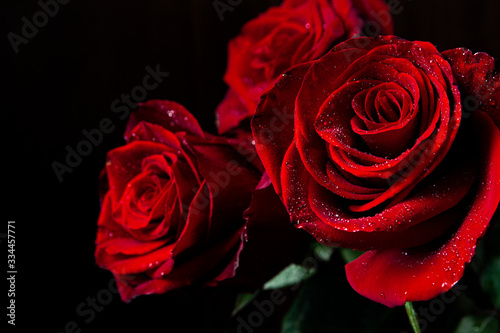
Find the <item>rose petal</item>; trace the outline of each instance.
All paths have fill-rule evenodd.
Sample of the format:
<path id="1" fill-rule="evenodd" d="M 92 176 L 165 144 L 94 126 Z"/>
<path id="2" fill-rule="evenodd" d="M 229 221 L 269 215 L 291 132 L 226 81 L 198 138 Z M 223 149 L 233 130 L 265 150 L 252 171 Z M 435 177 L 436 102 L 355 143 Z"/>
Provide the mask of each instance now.
<path id="1" fill-rule="evenodd" d="M 162 144 L 158 143 L 142 141 L 136 141 L 127 145 L 113 149 L 107 155 L 106 171 L 110 189 L 114 202 L 118 202 L 121 196 L 128 184 L 135 176 L 141 172 L 142 164 L 142 160 L 149 156 L 158 154 L 160 155 L 164 154 L 172 156 L 177 156 L 177 152 Z"/>
<path id="2" fill-rule="evenodd" d="M 500 128 L 500 75 L 495 66 L 495 59 L 486 53 L 473 53 L 469 50 L 462 48 L 458 48 L 442 52 L 452 66 L 453 72 L 462 93 L 464 100 L 464 108 L 466 112 L 470 113 L 478 108 L 486 113 L 492 118 L 496 125 Z"/>
<path id="3" fill-rule="evenodd" d="M 168 260 L 172 257 L 172 251 L 175 244 L 170 244 L 165 246 L 147 254 L 138 256 L 134 255 L 130 256 L 123 256 L 121 257 L 117 256 L 101 262 L 101 267 L 105 268 L 111 271 L 115 274 L 136 274 L 144 272 L 154 267 L 159 262 L 164 262 Z"/>
<path id="4" fill-rule="evenodd" d="M 354 232 L 349 231 L 347 222 L 346 229 L 340 228 L 336 229 L 321 220 L 311 208 L 311 201 L 315 200 L 309 195 L 308 190 L 303 184 L 310 184 L 317 185 L 302 164 L 296 164 L 300 156 L 295 146 L 291 145 L 286 155 L 282 171 L 283 193 L 284 202 L 293 223 L 297 223 L 297 227 L 305 230 L 312 234 L 318 241 L 329 246 L 338 246 L 366 250 L 376 248 L 390 248 L 403 246 L 409 244 L 423 244 L 442 234 L 455 220 L 447 218 L 440 218 L 430 219 L 425 223 L 421 223 L 412 228 L 406 229 L 397 229 L 393 227 L 387 227 L 387 229 L 367 232 L 360 231 Z M 387 218 L 378 220 L 395 223 L 399 222 L 391 218 L 394 212 L 389 212 Z M 366 230 L 372 229 L 377 225 L 369 223 L 370 219 L 366 218 Z M 401 210 L 395 210 L 396 213 L 403 214 L 407 211 L 403 205 Z"/>
<path id="5" fill-rule="evenodd" d="M 151 123 L 159 125 L 172 132 L 177 132 L 182 131 L 197 136 L 202 137 L 204 136 L 203 131 L 199 125 L 195 117 L 181 105 L 175 102 L 164 100 L 153 100 L 139 104 L 138 110 L 132 113 L 128 122 L 126 130 L 124 135 L 126 138 L 130 137 L 132 129 L 141 121 L 145 121 Z"/>
<path id="6" fill-rule="evenodd" d="M 476 149 L 481 151 L 476 158 L 479 162 L 479 179 L 476 183 L 470 206 L 465 203 L 458 208 L 467 210 L 458 228 L 451 238 L 439 247 L 435 249 L 417 248 L 405 250 L 386 250 L 368 252 L 346 266 L 346 271 L 349 282 L 356 291 L 368 298 L 391 307 L 402 305 L 407 301 L 415 301 L 428 300 L 450 289 L 462 277 L 465 264 L 469 263 L 474 253 L 477 242 L 484 234 L 494 213 L 498 206 L 500 199 L 500 132 L 491 119 L 482 112 L 475 112 L 474 119 L 475 130 L 468 138 L 477 138 Z"/>
<path id="7" fill-rule="evenodd" d="M 206 249 L 197 255 L 184 262 L 178 263 L 169 273 L 161 274 L 161 272 L 155 272 L 160 276 L 152 279 L 148 277 L 132 277 L 119 274 L 115 274 L 121 296 L 123 301 L 127 302 L 136 296 L 150 294 L 161 294 L 176 289 L 190 285 L 196 281 L 204 278 L 208 278 L 216 266 L 224 265 L 221 271 L 227 273 L 225 269 L 226 265 L 234 266 L 235 254 L 239 248 L 241 240 L 241 234 L 243 227 L 240 232 L 233 233 L 213 246 Z M 213 259 L 218 257 L 218 261 Z"/>
<path id="8" fill-rule="evenodd" d="M 210 233 L 206 238 L 211 240 L 218 239 L 222 236 L 237 229 L 244 224 L 243 216 L 243 212 L 248 206 L 250 202 L 252 193 L 259 181 L 261 176 L 261 172 L 232 146 L 225 140 L 220 140 L 220 138 L 212 138 L 216 141 L 197 144 L 193 143 L 193 149 L 195 150 L 201 174 L 205 180 L 210 191 L 210 200 L 212 200 L 211 215 L 212 224 L 209 229 Z"/>
<path id="9" fill-rule="evenodd" d="M 128 255 L 142 255 L 151 252 L 155 250 L 159 247 L 165 244 L 165 241 L 155 241 L 141 242 L 137 240 L 129 238 L 116 238 L 100 244 L 100 245 L 108 254 L 113 255 L 121 254 Z"/>
<path id="10" fill-rule="evenodd" d="M 275 87 L 271 89 L 268 93 L 264 94 L 252 122 L 252 130 L 255 141 L 255 145 L 260 158 L 271 179 L 277 193 L 281 195 L 280 169 L 286 150 L 293 140 L 293 127 L 295 104 L 295 98 L 302 84 L 302 79 L 312 63 L 307 63 L 295 67 L 280 77 Z"/>
<path id="11" fill-rule="evenodd" d="M 186 256 L 197 251 L 200 248 L 207 244 L 212 221 L 211 219 L 212 201 L 207 183 L 204 181 L 194 197 L 192 202 L 190 203 L 186 223 L 178 239 L 173 252 L 174 257 L 181 255 Z"/>

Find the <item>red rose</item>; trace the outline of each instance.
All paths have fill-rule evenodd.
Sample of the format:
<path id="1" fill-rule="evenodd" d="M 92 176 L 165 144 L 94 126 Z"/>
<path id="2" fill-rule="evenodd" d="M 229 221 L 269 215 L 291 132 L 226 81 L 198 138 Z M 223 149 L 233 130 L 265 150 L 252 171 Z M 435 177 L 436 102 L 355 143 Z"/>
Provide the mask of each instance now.
<path id="1" fill-rule="evenodd" d="M 203 132 L 192 115 L 180 105 L 165 101 L 151 101 L 141 105 L 139 110 L 130 117 L 125 136 L 127 144 L 109 152 L 103 181 L 106 188 L 103 194 L 101 214 L 99 218 L 95 254 L 98 265 L 111 271 L 115 276 L 122 299 L 128 301 L 138 295 L 164 292 L 191 284 L 211 284 L 234 276 L 243 242 L 242 238 L 245 225 L 243 213 L 250 203 L 253 191 L 261 178 L 261 171 L 249 162 L 237 151 L 235 143 Z"/>
<path id="2" fill-rule="evenodd" d="M 477 243 L 484 233 L 500 201 L 500 133 L 498 125 L 500 82 L 491 57 L 485 54 L 472 55 L 469 51 L 458 49 L 440 53 L 428 42 L 411 42 L 391 36 L 372 38 L 357 38 L 346 41 L 318 60 L 297 66 L 282 76 L 273 88 L 263 96 L 252 122 L 252 126 L 257 150 L 277 192 L 281 196 L 294 224 L 315 236 L 321 243 L 369 251 L 346 266 L 348 280 L 355 290 L 372 300 L 391 306 L 403 305 L 407 301 L 427 300 L 450 289 L 463 275 L 464 265 L 471 260 Z M 466 110 L 460 101 L 475 98 L 477 108 Z"/>
<path id="3" fill-rule="evenodd" d="M 224 133 L 237 126 L 242 120 L 253 116 L 261 95 L 272 86 L 281 73 L 297 64 L 319 58 L 335 44 L 348 38 L 361 35 L 365 26 L 369 33 L 380 34 L 393 34 L 392 21 L 390 12 L 384 0 L 285 0 L 281 6 L 272 8 L 244 25 L 240 34 L 228 44 L 228 64 L 224 79 L 230 88 L 224 100 L 218 107 L 217 112 L 220 133 Z"/>

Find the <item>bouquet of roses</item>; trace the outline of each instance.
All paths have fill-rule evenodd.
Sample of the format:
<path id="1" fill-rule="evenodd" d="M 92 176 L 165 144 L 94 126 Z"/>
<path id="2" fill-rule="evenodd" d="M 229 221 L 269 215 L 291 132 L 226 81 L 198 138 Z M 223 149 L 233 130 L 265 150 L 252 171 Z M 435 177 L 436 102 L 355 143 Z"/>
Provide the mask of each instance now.
<path id="1" fill-rule="evenodd" d="M 330 289 L 343 286 L 337 282 L 339 271 L 346 275 L 348 283 L 360 295 L 389 307 L 405 306 L 414 332 L 421 332 L 432 320 L 416 315 L 412 302 L 431 300 L 447 292 L 460 281 L 480 241 L 491 228 L 500 198 L 500 76 L 493 56 L 464 49 L 439 50 L 429 42 L 404 40 L 394 35 L 390 3 L 380 0 L 284 0 L 280 6 L 274 7 L 245 24 L 240 34 L 229 43 L 227 69 L 223 79 L 230 88 L 216 110 L 218 134 L 205 132 L 192 114 L 174 101 L 154 100 L 143 103 L 130 116 L 124 136 L 126 144 L 110 151 L 101 178 L 101 205 L 95 255 L 98 265 L 113 273 L 122 299 L 127 302 L 140 295 L 165 293 L 182 288 L 231 287 L 239 297 L 236 311 L 250 302 L 259 290 L 274 290 L 260 311 L 264 314 L 285 301 L 280 288 L 289 287 L 296 294 L 282 325 L 283 332 L 325 332 L 308 325 L 305 313 L 315 312 L 310 281 Z M 499 285 L 500 276 L 493 274 L 486 283 L 496 310 L 485 325 L 498 329 Z M 239 330 L 250 332 L 262 324 L 261 315 L 239 319 Z M 330 326 L 327 331 L 340 331 L 347 323 Z M 338 262 L 339 257 L 345 259 L 345 272 Z M 469 327 L 468 316 L 459 326 Z"/>

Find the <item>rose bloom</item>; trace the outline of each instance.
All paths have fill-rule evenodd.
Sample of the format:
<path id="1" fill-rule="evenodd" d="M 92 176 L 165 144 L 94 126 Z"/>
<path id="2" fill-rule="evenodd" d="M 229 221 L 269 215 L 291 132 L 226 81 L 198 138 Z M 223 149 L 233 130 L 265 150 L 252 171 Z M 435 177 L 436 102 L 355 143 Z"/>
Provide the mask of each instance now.
<path id="1" fill-rule="evenodd" d="M 280 74 L 295 65 L 318 58 L 326 53 L 335 44 L 348 38 L 361 35 L 365 33 L 376 34 L 393 34 L 393 25 L 390 12 L 384 0 L 286 0 L 278 7 L 273 7 L 244 25 L 240 34 L 228 44 L 228 64 L 224 79 L 229 88 L 226 97 L 217 109 L 219 132 L 224 133 L 235 127 L 243 120 L 253 116 L 261 94 L 273 86 Z"/>
<path id="2" fill-rule="evenodd" d="M 464 49 L 455 49 L 440 53 L 431 43 L 407 41 L 394 36 L 354 38 L 338 45 L 330 52 L 318 60 L 296 66 L 281 76 L 276 85 L 263 96 L 252 122 L 252 126 L 257 150 L 277 192 L 280 196 L 296 226 L 309 232 L 324 244 L 368 251 L 346 266 L 347 278 L 354 289 L 362 295 L 391 307 L 402 305 L 407 301 L 428 300 L 450 289 L 463 276 L 465 264 L 470 262 L 479 239 L 483 236 L 500 201 L 500 82 L 494 59 L 485 53 L 474 54 Z"/>
<path id="3" fill-rule="evenodd" d="M 138 295 L 165 292 L 192 284 L 209 285 L 233 277 L 238 266 L 243 245 L 245 222 L 243 214 L 250 204 L 253 191 L 261 179 L 260 162 L 253 164 L 238 151 L 239 147 L 236 143 L 203 132 L 195 119 L 187 110 L 177 103 L 165 101 L 151 101 L 141 105 L 138 111 L 132 114 L 125 133 L 126 145 L 112 150 L 108 153 L 105 171 L 102 180 L 102 208 L 98 223 L 95 257 L 99 266 L 111 271 L 115 277 L 122 300 L 127 301 Z"/>

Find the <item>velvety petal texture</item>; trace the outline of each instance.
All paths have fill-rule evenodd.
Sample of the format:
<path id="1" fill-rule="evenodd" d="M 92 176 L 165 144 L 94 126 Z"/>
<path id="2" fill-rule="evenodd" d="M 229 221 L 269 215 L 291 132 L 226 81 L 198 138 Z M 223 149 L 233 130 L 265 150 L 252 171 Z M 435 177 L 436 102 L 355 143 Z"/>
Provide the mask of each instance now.
<path id="1" fill-rule="evenodd" d="M 243 235 L 245 224 L 243 213 L 250 203 L 253 191 L 259 182 L 262 172 L 235 148 L 237 139 L 230 140 L 204 133 L 192 115 L 180 105 L 174 102 L 154 100 L 140 105 L 139 110 L 132 114 L 125 133 L 126 144 L 109 152 L 104 173 L 102 208 L 98 223 L 95 257 L 98 265 L 111 271 L 115 276 L 122 299 L 128 301 L 139 295 L 164 292 L 193 284 L 209 284 L 234 277 L 243 243 Z"/>
<path id="2" fill-rule="evenodd" d="M 498 68 L 495 67 L 495 59 L 486 53 L 481 52 L 473 54 L 471 51 L 463 48 L 458 48 L 443 52 L 443 54 L 448 60 L 452 66 L 454 71 L 463 96 L 464 102 L 465 115 L 468 116 L 474 111 L 479 109 L 487 113 L 493 120 L 498 127 L 500 127 L 500 74 Z"/>
<path id="3" fill-rule="evenodd" d="M 472 116 L 475 124 L 474 142 L 464 154 L 455 156 L 458 160 L 465 157 L 478 160 L 477 179 L 467 198 L 449 212 L 455 223 L 451 232 L 428 246 L 409 248 L 402 250 L 394 249 L 368 252 L 346 266 L 347 277 L 355 290 L 373 300 L 391 306 L 400 305 L 407 301 L 417 301 L 429 299 L 448 290 L 459 281 L 463 274 L 465 264 L 471 261 L 477 243 L 486 231 L 489 223 L 498 206 L 500 195 L 500 132 L 491 119 L 480 111 Z"/>
<path id="4" fill-rule="evenodd" d="M 333 46 L 347 38 L 358 36 L 368 33 L 373 29 L 382 34 L 393 34 L 393 25 L 390 11 L 384 0 L 285 0 L 281 6 L 272 8 L 244 25 L 240 34 L 228 44 L 228 64 L 224 79 L 229 88 L 226 96 L 217 109 L 217 113 L 219 133 L 224 133 L 235 127 L 243 120 L 253 116 L 261 95 L 275 83 L 281 73 L 298 64 L 319 58 Z"/>
<path id="5" fill-rule="evenodd" d="M 441 53 L 430 43 L 404 40 L 394 36 L 352 38 L 340 44 L 318 60 L 298 65 L 281 75 L 274 87 L 264 94 L 251 123 L 258 153 L 276 191 L 285 205 L 292 221 L 298 228 L 306 230 L 324 244 L 351 248 L 368 252 L 347 266 L 347 276 L 352 286 L 362 295 L 389 306 L 403 305 L 407 301 L 427 300 L 449 289 L 462 277 L 464 265 L 471 260 L 477 242 L 484 233 L 500 200 L 498 105 L 498 77 L 493 58 L 485 54 L 472 55 L 468 50 L 452 50 Z M 468 113 L 463 106 L 468 96 L 474 95 L 479 101 L 475 110 Z"/>

